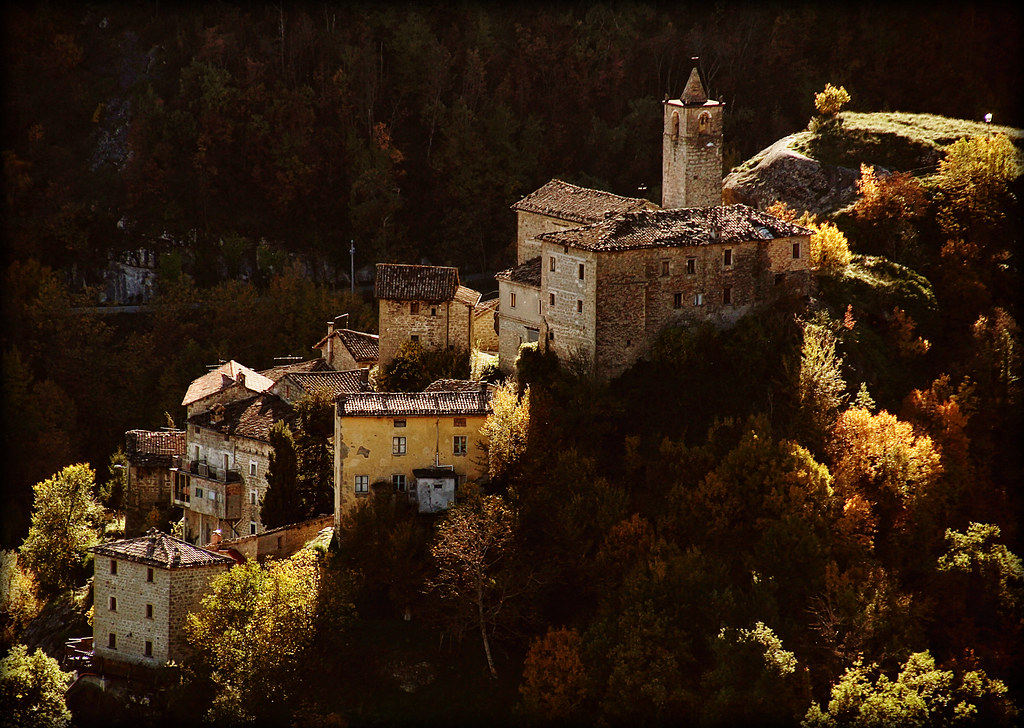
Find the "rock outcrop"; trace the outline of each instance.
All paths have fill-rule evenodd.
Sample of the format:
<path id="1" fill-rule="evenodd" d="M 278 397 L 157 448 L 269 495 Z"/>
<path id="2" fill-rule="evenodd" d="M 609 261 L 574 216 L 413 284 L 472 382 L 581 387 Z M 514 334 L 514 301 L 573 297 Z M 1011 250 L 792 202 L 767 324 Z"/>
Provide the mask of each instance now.
<path id="1" fill-rule="evenodd" d="M 740 170 L 731 173 L 723 180 L 723 204 L 741 203 L 763 210 L 778 200 L 783 201 L 798 213 L 808 211 L 816 215 L 828 214 L 853 202 L 857 194 L 856 181 L 859 177 L 859 170 L 822 164 L 794 150 L 792 144 L 798 135 L 790 135 L 779 140 L 758 154 Z"/>

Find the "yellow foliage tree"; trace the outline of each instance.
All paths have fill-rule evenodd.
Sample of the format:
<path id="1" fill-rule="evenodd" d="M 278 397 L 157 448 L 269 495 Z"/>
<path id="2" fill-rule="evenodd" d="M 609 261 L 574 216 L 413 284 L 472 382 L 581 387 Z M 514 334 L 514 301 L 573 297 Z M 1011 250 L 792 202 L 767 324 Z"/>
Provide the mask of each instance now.
<path id="1" fill-rule="evenodd" d="M 843 86 L 835 87 L 828 82 L 822 92 L 816 93 L 814 98 L 815 106 L 819 114 L 826 116 L 833 116 L 839 113 L 844 105 L 852 99 Z"/>
<path id="2" fill-rule="evenodd" d="M 513 380 L 509 380 L 495 389 L 491 402 L 492 412 L 481 429 L 481 433 L 488 439 L 488 473 L 491 478 L 496 478 L 506 475 L 519 460 L 526 448 L 530 421 L 530 390 L 527 385 L 520 398 L 517 383 Z"/>

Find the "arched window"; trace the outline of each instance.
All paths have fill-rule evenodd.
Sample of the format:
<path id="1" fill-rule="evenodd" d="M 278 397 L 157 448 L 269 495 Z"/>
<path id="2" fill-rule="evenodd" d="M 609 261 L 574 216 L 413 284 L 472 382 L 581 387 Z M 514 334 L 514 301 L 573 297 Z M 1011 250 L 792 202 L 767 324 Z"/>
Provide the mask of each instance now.
<path id="1" fill-rule="evenodd" d="M 703 111 L 698 117 L 698 133 L 703 134 L 709 133 L 711 129 L 711 114 L 707 111 Z"/>
<path id="2" fill-rule="evenodd" d="M 678 138 L 679 132 L 679 113 L 674 111 L 671 118 L 670 131 L 670 135 L 673 140 Z"/>

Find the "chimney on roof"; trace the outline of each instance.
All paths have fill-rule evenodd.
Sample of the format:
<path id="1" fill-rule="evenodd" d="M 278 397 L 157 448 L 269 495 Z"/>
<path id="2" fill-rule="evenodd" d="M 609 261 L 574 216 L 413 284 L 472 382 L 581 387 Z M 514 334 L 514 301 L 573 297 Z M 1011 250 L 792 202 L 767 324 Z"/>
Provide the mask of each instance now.
<path id="1" fill-rule="evenodd" d="M 245 374 L 243 371 L 239 371 L 237 375 L 236 380 L 238 384 L 244 387 L 245 385 Z"/>
<path id="2" fill-rule="evenodd" d="M 211 537 L 211 541 L 209 545 L 212 549 L 217 549 L 222 540 L 222 533 L 220 529 L 213 530 Z"/>

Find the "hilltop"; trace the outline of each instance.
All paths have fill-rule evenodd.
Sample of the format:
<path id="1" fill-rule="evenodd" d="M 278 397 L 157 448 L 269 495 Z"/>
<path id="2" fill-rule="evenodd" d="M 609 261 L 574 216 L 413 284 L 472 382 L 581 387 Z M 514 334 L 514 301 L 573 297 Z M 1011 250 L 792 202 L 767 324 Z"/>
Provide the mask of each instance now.
<path id="1" fill-rule="evenodd" d="M 926 176 L 934 172 L 946 146 L 963 137 L 1005 133 L 1019 148 L 1024 142 L 1024 130 L 931 114 L 892 112 L 843 112 L 840 116 L 843 122 L 838 142 L 826 158 L 816 159 L 813 150 L 813 132 L 806 130 L 783 137 L 735 168 L 723 181 L 723 195 L 725 204 L 742 203 L 763 209 L 777 200 L 785 200 L 793 209 L 806 210 L 818 215 L 828 215 L 855 201 L 860 164 L 864 163 L 891 171 L 910 172 L 918 176 Z"/>

